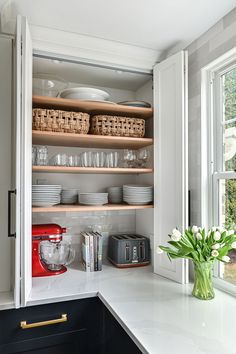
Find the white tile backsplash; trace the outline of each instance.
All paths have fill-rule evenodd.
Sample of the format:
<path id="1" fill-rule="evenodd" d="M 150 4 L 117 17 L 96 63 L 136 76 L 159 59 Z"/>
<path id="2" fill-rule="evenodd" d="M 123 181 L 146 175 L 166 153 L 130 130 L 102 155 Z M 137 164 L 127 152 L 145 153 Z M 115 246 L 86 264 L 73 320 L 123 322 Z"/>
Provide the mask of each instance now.
<path id="1" fill-rule="evenodd" d="M 200 224 L 201 218 L 201 200 L 200 196 L 201 176 L 201 141 L 200 137 L 201 131 L 201 69 L 206 65 L 235 46 L 236 46 L 236 9 L 234 9 L 205 33 L 187 47 L 189 55 L 189 137 L 189 187 L 191 191 L 191 224 Z"/>
<path id="2" fill-rule="evenodd" d="M 136 218 L 135 211 L 105 211 L 105 212 L 63 213 L 41 213 L 33 214 L 33 224 L 54 223 L 58 224 L 63 227 L 67 227 L 67 232 L 64 237 L 64 240 L 71 242 L 76 252 L 76 260 L 80 262 L 81 256 L 81 238 L 80 233 L 83 231 L 87 231 L 93 229 L 102 230 L 104 250 L 106 250 L 108 242 L 108 236 L 111 234 L 124 233 L 126 232 L 131 233 L 135 233 L 136 227 Z"/>

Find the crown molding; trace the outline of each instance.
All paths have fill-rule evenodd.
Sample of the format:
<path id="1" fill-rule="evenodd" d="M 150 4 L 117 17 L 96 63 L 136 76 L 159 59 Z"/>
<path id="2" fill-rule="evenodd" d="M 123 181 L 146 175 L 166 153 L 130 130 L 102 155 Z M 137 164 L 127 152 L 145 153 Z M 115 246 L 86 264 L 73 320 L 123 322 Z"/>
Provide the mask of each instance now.
<path id="1" fill-rule="evenodd" d="M 139 70 L 150 71 L 155 63 L 158 62 L 161 56 L 161 52 L 145 48 L 99 38 L 75 33 L 67 32 L 39 26 L 30 25 L 33 42 L 33 47 L 36 52 L 47 52 L 55 55 L 66 55 L 66 56 L 79 58 L 82 60 L 97 62 L 106 65 L 110 65 L 120 67 L 128 67 Z"/>

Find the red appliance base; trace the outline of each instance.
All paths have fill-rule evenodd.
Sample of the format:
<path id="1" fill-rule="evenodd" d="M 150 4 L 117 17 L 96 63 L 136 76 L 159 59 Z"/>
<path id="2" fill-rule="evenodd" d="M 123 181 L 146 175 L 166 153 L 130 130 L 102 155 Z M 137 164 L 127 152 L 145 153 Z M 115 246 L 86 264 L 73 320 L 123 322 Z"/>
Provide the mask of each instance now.
<path id="1" fill-rule="evenodd" d="M 68 270 L 67 269 L 65 266 L 61 266 L 63 267 L 60 270 L 56 271 L 46 270 L 41 272 L 35 273 L 32 274 L 32 277 L 39 277 L 50 276 L 59 275 L 64 273 Z"/>

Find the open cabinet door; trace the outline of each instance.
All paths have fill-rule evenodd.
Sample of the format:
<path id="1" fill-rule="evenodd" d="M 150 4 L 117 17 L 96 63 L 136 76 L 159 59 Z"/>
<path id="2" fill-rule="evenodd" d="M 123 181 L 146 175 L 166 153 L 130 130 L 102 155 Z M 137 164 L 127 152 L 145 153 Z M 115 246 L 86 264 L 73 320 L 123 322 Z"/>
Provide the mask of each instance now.
<path id="1" fill-rule="evenodd" d="M 188 145 L 187 136 L 188 127 L 187 116 L 187 53 L 182 51 L 156 65 L 154 69 L 154 106 L 156 109 L 156 115 L 154 118 L 154 126 L 155 148 L 154 152 L 155 190 L 154 245 L 165 245 L 169 239 L 168 235 L 176 227 L 182 232 L 188 225 L 188 198 L 187 167 L 187 149 Z M 186 261 L 182 259 L 170 262 L 166 254 L 154 255 L 154 272 L 165 277 L 176 281 L 182 283 L 188 282 L 188 266 Z"/>
<path id="2" fill-rule="evenodd" d="M 16 263 L 15 265 L 16 281 L 20 286 L 19 292 L 21 299 L 16 300 L 25 306 L 30 294 L 32 286 L 32 272 L 31 231 L 32 218 L 31 214 L 32 210 L 31 205 L 32 166 L 31 164 L 32 158 L 32 43 L 26 18 L 18 16 L 17 21 L 16 46 L 16 237 L 17 241 L 16 252 Z M 15 291 L 17 297 L 17 292 Z"/>

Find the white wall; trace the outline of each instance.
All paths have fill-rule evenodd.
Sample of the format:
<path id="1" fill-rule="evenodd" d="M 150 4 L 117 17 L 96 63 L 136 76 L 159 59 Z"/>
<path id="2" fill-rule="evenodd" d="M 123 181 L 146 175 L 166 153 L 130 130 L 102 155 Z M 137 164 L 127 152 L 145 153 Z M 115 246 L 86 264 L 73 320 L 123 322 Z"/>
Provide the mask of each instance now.
<path id="1" fill-rule="evenodd" d="M 229 50 L 236 46 L 236 8 L 235 8 L 205 33 L 186 48 L 189 54 L 189 187 L 191 191 L 191 224 L 195 224 L 200 225 L 201 216 L 200 183 L 201 172 L 200 165 L 200 154 L 201 150 L 200 141 L 201 119 L 201 68 L 202 68 L 215 59 Z"/>

